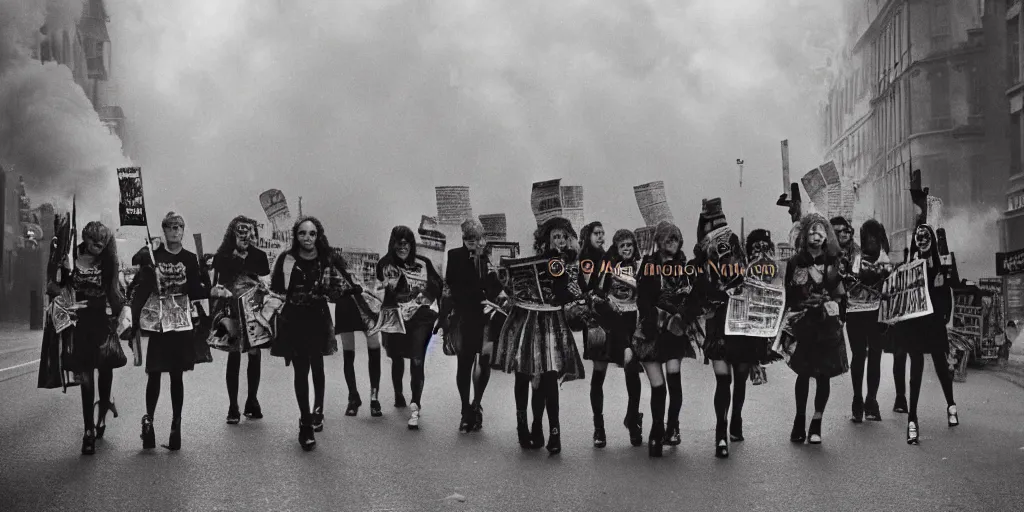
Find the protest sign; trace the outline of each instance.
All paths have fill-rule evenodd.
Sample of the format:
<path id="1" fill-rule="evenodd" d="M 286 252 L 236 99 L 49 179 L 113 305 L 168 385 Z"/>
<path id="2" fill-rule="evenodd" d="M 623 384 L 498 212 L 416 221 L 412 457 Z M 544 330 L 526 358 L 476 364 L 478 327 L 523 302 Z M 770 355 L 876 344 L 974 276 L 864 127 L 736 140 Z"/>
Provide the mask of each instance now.
<path id="1" fill-rule="evenodd" d="M 553 259 L 533 257 L 503 260 L 499 275 L 504 286 L 512 299 L 521 303 L 530 303 L 540 305 L 551 305 L 555 304 L 553 289 L 554 278 L 550 271 L 563 272 L 567 269 L 549 268 L 549 264 Z M 551 266 L 558 266 L 557 263 Z"/>
<path id="2" fill-rule="evenodd" d="M 929 315 L 934 311 L 928 291 L 926 260 L 918 260 L 895 269 L 884 282 L 882 288 L 882 295 L 879 306 L 879 323 L 894 324 L 902 321 Z"/>
<path id="3" fill-rule="evenodd" d="M 561 215 L 563 207 L 561 197 L 560 179 L 556 179 L 542 182 L 537 182 L 532 185 L 531 200 L 531 207 L 534 215 L 539 226 L 549 219 Z"/>
<path id="4" fill-rule="evenodd" d="M 117 176 L 120 193 L 119 210 L 120 222 L 122 226 L 147 226 L 147 220 L 144 202 L 143 186 L 140 167 L 117 168 Z"/>
<path id="5" fill-rule="evenodd" d="M 734 335 L 773 338 L 777 336 L 783 319 L 785 308 L 785 288 L 771 286 L 757 279 L 748 279 L 744 282 L 742 290 L 739 294 L 730 296 L 727 307 L 725 335 Z"/>

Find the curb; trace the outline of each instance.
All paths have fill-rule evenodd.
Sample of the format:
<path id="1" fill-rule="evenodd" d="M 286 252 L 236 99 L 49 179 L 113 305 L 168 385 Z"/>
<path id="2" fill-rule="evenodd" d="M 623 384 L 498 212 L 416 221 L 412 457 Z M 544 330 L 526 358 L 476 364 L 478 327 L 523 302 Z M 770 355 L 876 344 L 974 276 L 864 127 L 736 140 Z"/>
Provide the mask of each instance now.
<path id="1" fill-rule="evenodd" d="M 987 372 L 1001 379 L 1014 384 L 1024 389 L 1024 363 L 1018 361 L 1010 360 L 1005 366 L 997 365 L 987 365 L 979 370 Z"/>

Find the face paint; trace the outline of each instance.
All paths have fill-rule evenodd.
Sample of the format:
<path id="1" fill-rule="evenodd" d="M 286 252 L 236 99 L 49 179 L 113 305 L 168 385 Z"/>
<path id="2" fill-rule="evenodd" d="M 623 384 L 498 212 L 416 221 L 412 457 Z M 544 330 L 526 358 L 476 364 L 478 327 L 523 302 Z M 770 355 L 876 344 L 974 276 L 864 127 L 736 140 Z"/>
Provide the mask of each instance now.
<path id="1" fill-rule="evenodd" d="M 303 250 L 311 251 L 315 248 L 315 244 L 319 234 L 315 225 L 310 221 L 305 221 L 300 225 L 297 233 L 300 246 Z"/>
<path id="2" fill-rule="evenodd" d="M 408 240 L 402 239 L 395 242 L 395 253 L 397 257 L 403 260 L 408 258 L 411 253 L 411 245 Z"/>
<path id="3" fill-rule="evenodd" d="M 630 259 L 633 257 L 634 249 L 635 249 L 633 240 L 625 240 L 616 245 L 619 253 L 622 258 L 626 259 Z"/>
<path id="4" fill-rule="evenodd" d="M 106 247 L 106 243 L 102 241 L 90 240 L 85 240 L 86 244 L 86 248 L 89 254 L 95 257 L 100 256 L 105 248 Z"/>
<path id="5" fill-rule="evenodd" d="M 932 243 L 931 237 L 927 229 L 923 228 L 919 228 L 915 233 L 915 242 L 919 251 L 926 254 L 931 250 Z"/>
<path id="6" fill-rule="evenodd" d="M 681 242 L 678 238 L 674 236 L 670 236 L 663 242 L 662 249 L 664 253 L 671 254 L 676 254 L 680 247 Z"/>
<path id="7" fill-rule="evenodd" d="M 820 223 L 813 224 L 809 230 L 808 239 L 809 246 L 816 248 L 821 247 L 827 238 L 827 231 L 826 226 Z"/>
<path id="8" fill-rule="evenodd" d="M 767 255 L 770 253 L 771 245 L 768 241 L 756 241 L 751 246 L 751 257 L 755 259 L 761 256 Z"/>
<path id="9" fill-rule="evenodd" d="M 568 237 L 564 230 L 556 229 L 551 231 L 550 238 L 550 245 L 551 247 L 560 251 L 564 250 L 568 244 Z"/>
<path id="10" fill-rule="evenodd" d="M 604 239 L 605 233 L 603 227 L 596 227 L 592 233 L 591 238 L 591 243 L 593 247 L 598 248 L 602 248 L 604 243 Z"/>
<path id="11" fill-rule="evenodd" d="M 235 230 L 235 235 L 236 247 L 240 250 L 245 251 L 250 245 L 252 233 L 251 226 L 244 224 L 237 224 Z"/>

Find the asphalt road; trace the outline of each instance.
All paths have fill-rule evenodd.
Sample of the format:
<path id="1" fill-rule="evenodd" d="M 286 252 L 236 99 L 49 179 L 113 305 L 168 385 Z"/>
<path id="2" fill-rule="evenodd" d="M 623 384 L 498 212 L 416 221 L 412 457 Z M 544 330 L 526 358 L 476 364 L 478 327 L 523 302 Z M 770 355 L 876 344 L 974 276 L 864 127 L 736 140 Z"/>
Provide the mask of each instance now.
<path id="1" fill-rule="evenodd" d="M 290 372 L 280 359 L 265 357 L 260 398 L 266 418 L 226 426 L 225 354 L 215 351 L 215 360 L 186 375 L 182 451 L 141 450 L 140 419 L 144 411 L 145 374 L 140 367 L 116 370 L 113 396 L 122 414 L 111 419 L 95 456 L 80 455 L 82 428 L 79 392 L 36 389 L 36 364 L 20 366 L 37 358 L 42 333 L 0 327 L 0 510 L 131 510 L 365 510 L 369 511 L 478 510 L 693 510 L 756 511 L 1023 510 L 1024 502 L 1024 390 L 987 372 L 975 371 L 955 387 L 962 426 L 947 428 L 942 394 L 928 363 L 920 412 L 922 443 L 914 448 L 905 444 L 905 416 L 892 413 L 891 358 L 884 358 L 881 397 L 884 422 L 855 425 L 847 419 L 852 393 L 848 374 L 834 381 L 821 446 L 793 445 L 787 440 L 794 412 L 792 371 L 779 363 L 768 367 L 769 383 L 749 389 L 744 413 L 746 441 L 734 444 L 729 460 L 714 459 L 713 373 L 697 360 L 684 363 L 683 443 L 660 459 L 649 459 L 645 448 L 632 448 L 621 422 L 626 401 L 620 370 L 611 370 L 605 390 L 609 446 L 593 449 L 588 382 L 566 383 L 561 390 L 563 452 L 551 458 L 545 450 L 521 452 L 516 440 L 511 376 L 494 373 L 484 403 L 484 431 L 460 435 L 454 359 L 430 349 L 420 431 L 406 430 L 407 410 L 394 409 L 388 359 L 383 360 L 383 418 L 371 418 L 365 405 L 355 419 L 343 416 L 346 395 L 340 355 L 328 358 L 326 427 L 314 452 L 303 452 L 297 442 L 298 415 Z M 166 442 L 171 417 L 167 380 L 156 417 L 157 445 Z M 357 350 L 357 368 L 364 404 L 368 400 L 365 346 Z M 643 410 L 648 411 L 648 385 L 644 384 Z M 243 367 L 241 400 L 246 393 Z"/>

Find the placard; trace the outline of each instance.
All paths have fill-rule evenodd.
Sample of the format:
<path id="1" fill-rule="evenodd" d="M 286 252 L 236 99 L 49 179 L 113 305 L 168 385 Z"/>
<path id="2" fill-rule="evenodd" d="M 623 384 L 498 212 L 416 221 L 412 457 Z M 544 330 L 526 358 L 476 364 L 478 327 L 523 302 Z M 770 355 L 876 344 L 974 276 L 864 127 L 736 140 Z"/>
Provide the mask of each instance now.
<path id="1" fill-rule="evenodd" d="M 781 287 L 774 287 L 755 279 L 747 279 L 744 283 L 742 290 L 739 294 L 730 296 L 727 307 L 725 331 L 725 335 L 734 335 L 773 338 L 778 336 L 785 310 L 785 289 Z"/>
<path id="2" fill-rule="evenodd" d="M 144 202 L 143 187 L 140 167 L 117 168 L 117 176 L 120 193 L 119 210 L 120 222 L 122 226 L 147 226 L 147 220 Z"/>
<path id="3" fill-rule="evenodd" d="M 997 276 L 1001 276 L 1024 273 L 1024 249 L 1021 249 L 1004 253 L 1000 252 L 996 252 L 996 272 Z"/>
<path id="4" fill-rule="evenodd" d="M 879 309 L 884 278 L 891 273 L 892 265 L 888 263 L 874 263 L 864 261 L 862 255 L 858 254 L 854 259 L 852 271 L 856 278 L 854 282 L 847 291 L 847 297 L 848 301 L 847 308 L 848 313 L 875 311 Z"/>
<path id="5" fill-rule="evenodd" d="M 918 260 L 897 268 L 893 272 L 884 282 L 882 288 L 882 296 L 879 307 L 879 322 L 889 324 L 929 315 L 934 311 L 928 291 L 926 260 Z"/>
<path id="6" fill-rule="evenodd" d="M 525 258 L 503 260 L 499 273 L 502 283 L 510 297 L 517 302 L 547 305 L 553 305 L 555 301 L 553 289 L 554 279 L 549 270 L 549 264 L 552 259 L 534 256 Z"/>
<path id="7" fill-rule="evenodd" d="M 561 179 L 555 179 L 541 182 L 537 182 L 532 185 L 531 200 L 531 207 L 536 219 L 538 227 L 548 220 L 548 219 L 562 215 L 563 204 L 562 204 L 560 183 Z"/>

